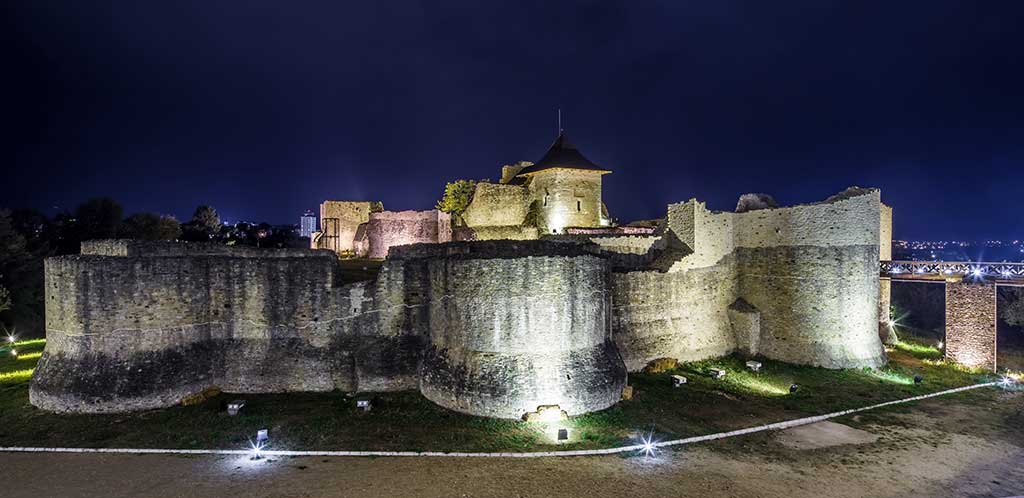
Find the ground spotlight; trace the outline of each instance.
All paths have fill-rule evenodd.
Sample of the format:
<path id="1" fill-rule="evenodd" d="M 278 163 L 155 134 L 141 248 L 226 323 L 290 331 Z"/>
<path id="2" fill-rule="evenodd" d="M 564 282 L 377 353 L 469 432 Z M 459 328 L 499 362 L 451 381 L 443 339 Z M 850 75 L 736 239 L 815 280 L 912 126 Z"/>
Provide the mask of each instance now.
<path id="1" fill-rule="evenodd" d="M 789 388 L 789 391 L 791 394 L 796 393 L 799 389 L 799 388 L 798 384 L 794 384 L 791 384 Z"/>
<path id="2" fill-rule="evenodd" d="M 653 456 L 656 450 L 656 446 L 653 437 L 653 431 L 644 436 L 641 436 L 642 444 L 641 452 L 644 456 L 648 457 Z"/>
<path id="3" fill-rule="evenodd" d="M 267 428 L 258 430 L 255 442 L 250 441 L 251 451 L 251 460 L 260 460 L 263 456 L 262 452 L 269 442 L 269 437 Z"/>
<path id="4" fill-rule="evenodd" d="M 250 455 L 250 460 L 259 460 L 263 458 L 262 451 L 265 446 L 265 443 L 259 441 L 255 442 L 250 441 L 251 450 Z"/>
<path id="5" fill-rule="evenodd" d="M 7 337 L 7 342 L 14 344 L 16 341 L 17 340 L 15 336 L 10 334 Z"/>
<path id="6" fill-rule="evenodd" d="M 10 354 L 15 357 L 19 356 L 18 355 L 18 353 L 16 349 L 12 348 L 10 351 Z"/>
<path id="7" fill-rule="evenodd" d="M 914 379 L 914 383 L 917 384 L 921 384 L 923 381 L 923 377 L 920 375 L 915 375 Z"/>

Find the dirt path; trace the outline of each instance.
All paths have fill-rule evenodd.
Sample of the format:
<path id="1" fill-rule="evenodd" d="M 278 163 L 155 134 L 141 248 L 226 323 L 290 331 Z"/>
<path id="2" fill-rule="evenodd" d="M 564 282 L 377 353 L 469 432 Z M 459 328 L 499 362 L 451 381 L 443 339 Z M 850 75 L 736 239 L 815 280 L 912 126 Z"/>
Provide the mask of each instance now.
<path id="1" fill-rule="evenodd" d="M 888 413 L 867 424 L 850 422 L 879 436 L 875 442 L 801 450 L 784 447 L 772 433 L 663 453 L 654 459 L 614 457 L 546 459 L 352 458 L 292 458 L 256 463 L 237 457 L 185 457 L 146 455 L 0 454 L 0 472 L 4 481 L 1 495 L 8 497 L 197 497 L 204 496 L 293 497 L 349 496 L 370 497 L 583 497 L 612 496 L 732 497 L 788 497 L 1005 496 L 1024 495 L 1024 445 L 1020 431 L 1024 392 L 983 408 L 930 401 L 907 413 Z"/>

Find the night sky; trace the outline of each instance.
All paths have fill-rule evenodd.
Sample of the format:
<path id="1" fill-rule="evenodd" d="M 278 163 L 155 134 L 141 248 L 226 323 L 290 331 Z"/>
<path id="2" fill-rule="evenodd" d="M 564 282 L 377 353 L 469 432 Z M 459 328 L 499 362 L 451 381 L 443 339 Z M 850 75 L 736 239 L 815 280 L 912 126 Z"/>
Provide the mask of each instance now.
<path id="1" fill-rule="evenodd" d="M 498 179 L 502 163 L 538 159 L 556 136 L 558 107 L 569 136 L 591 160 L 614 171 L 603 179 L 605 200 L 612 215 L 623 221 L 663 216 L 665 204 L 697 197 L 713 209 L 732 210 L 741 192 L 767 192 L 784 204 L 818 201 L 851 185 L 878 187 L 895 212 L 896 237 L 922 239 L 1024 238 L 1024 2 L 928 1 L 924 2 L 814 1 L 514 2 L 501 6 L 491 2 L 307 2 L 255 1 L 143 2 L 5 1 L 3 8 L 4 162 L 2 206 L 38 208 L 51 215 L 95 196 L 111 196 L 125 205 L 126 214 L 148 210 L 188 219 L 197 203 L 212 204 L 224 219 L 296 223 L 301 212 L 325 199 L 380 200 L 391 210 L 432 208 L 448 179 Z"/>

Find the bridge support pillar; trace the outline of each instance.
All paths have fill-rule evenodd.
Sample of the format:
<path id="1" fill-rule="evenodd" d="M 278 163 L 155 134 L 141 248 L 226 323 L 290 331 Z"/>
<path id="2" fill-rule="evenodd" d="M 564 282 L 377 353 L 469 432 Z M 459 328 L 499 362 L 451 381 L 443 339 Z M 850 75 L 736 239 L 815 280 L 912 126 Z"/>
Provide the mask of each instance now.
<path id="1" fill-rule="evenodd" d="M 947 280 L 945 289 L 946 301 L 946 338 L 945 345 L 947 358 L 969 367 L 980 367 L 995 370 L 996 364 L 996 356 L 997 296 L 995 283 L 990 281 Z"/>

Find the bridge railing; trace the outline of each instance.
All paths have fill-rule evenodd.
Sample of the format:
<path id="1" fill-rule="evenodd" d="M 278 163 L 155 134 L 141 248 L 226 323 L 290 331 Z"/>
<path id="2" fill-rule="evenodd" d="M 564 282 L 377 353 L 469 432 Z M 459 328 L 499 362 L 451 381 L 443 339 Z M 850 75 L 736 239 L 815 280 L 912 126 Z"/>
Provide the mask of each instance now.
<path id="1" fill-rule="evenodd" d="M 1017 280 L 1024 281 L 1024 263 L 965 262 L 922 261 L 880 261 L 880 275 L 884 277 L 899 278 L 931 278 L 935 279 L 958 276 L 1002 280 Z"/>

